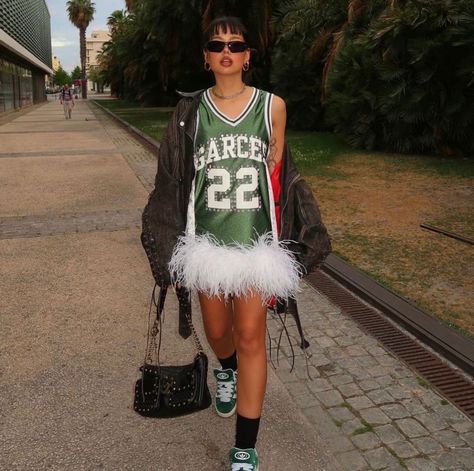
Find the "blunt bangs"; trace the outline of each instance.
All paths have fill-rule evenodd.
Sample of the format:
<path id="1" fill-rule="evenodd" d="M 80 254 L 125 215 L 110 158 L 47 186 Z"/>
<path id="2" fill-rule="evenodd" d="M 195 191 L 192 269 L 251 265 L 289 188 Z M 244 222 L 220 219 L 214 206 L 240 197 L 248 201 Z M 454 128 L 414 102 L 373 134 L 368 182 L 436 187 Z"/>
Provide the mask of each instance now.
<path id="1" fill-rule="evenodd" d="M 247 42 L 247 29 L 239 18 L 235 17 L 228 16 L 226 17 L 220 17 L 213 20 L 209 25 L 204 32 L 203 37 L 203 48 L 207 43 L 214 35 L 218 35 L 221 30 L 225 34 L 229 33 L 232 34 L 239 34 L 243 36 L 245 42 Z"/>

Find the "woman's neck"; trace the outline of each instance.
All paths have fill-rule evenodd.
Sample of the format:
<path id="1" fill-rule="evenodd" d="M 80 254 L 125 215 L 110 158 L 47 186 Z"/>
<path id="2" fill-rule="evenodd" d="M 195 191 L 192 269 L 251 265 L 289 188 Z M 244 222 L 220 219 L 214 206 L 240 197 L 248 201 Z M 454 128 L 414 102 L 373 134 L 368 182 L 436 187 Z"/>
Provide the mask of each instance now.
<path id="1" fill-rule="evenodd" d="M 245 85 L 240 76 L 215 76 L 216 82 L 214 89 L 218 94 L 226 96 L 231 95 L 240 91 L 243 87 Z"/>

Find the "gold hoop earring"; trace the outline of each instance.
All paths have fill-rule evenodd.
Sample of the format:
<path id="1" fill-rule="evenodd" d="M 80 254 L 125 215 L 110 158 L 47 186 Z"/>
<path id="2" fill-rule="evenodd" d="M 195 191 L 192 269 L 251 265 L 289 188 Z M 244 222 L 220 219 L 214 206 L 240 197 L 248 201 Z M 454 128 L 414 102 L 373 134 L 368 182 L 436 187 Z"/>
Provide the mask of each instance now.
<path id="1" fill-rule="evenodd" d="M 210 64 L 206 61 L 204 64 L 204 68 L 206 71 L 210 71 L 211 69 Z"/>
<path id="2" fill-rule="evenodd" d="M 248 71 L 250 66 L 249 62 L 245 62 L 247 63 L 244 63 L 243 68 L 244 71 Z"/>

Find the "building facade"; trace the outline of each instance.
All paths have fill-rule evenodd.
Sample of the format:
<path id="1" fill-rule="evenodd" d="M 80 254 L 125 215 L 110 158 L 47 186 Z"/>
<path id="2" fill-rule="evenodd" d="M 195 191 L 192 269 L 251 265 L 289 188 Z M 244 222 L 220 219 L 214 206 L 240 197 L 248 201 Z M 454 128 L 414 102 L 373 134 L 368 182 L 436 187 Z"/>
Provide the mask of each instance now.
<path id="1" fill-rule="evenodd" d="M 98 31 L 93 31 L 90 37 L 86 39 L 86 73 L 88 73 L 91 67 L 94 67 L 98 65 L 97 58 L 98 54 L 100 53 L 105 42 L 110 41 L 110 33 L 107 31 L 96 30 Z"/>
<path id="2" fill-rule="evenodd" d="M 54 73 L 56 73 L 60 67 L 62 67 L 60 59 L 55 55 L 52 58 L 52 68 Z M 53 84 L 53 80 L 54 76 L 46 74 L 45 77 L 45 85 L 47 89 L 52 89 L 54 85 Z"/>
<path id="3" fill-rule="evenodd" d="M 45 74 L 52 74 L 51 31 L 51 20 L 49 11 L 45 0 L 0 0 L 0 113 L 31 105 L 45 100 Z"/>
<path id="4" fill-rule="evenodd" d="M 55 55 L 54 55 L 52 59 L 52 68 L 54 72 L 58 71 L 58 70 L 61 66 L 61 62 L 59 58 Z"/>

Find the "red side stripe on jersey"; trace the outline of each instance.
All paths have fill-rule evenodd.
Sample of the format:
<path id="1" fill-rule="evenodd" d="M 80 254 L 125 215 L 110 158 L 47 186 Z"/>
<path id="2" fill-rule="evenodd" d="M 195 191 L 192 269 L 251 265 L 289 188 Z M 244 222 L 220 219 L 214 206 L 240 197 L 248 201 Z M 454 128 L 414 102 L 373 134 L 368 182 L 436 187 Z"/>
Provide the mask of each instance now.
<path id="1" fill-rule="evenodd" d="M 277 164 L 274 169 L 271 175 L 271 183 L 274 201 L 275 201 L 275 213 L 277 225 L 277 230 L 279 236 L 281 229 L 280 212 L 280 198 L 281 190 L 280 177 L 282 166 L 282 158 Z"/>

